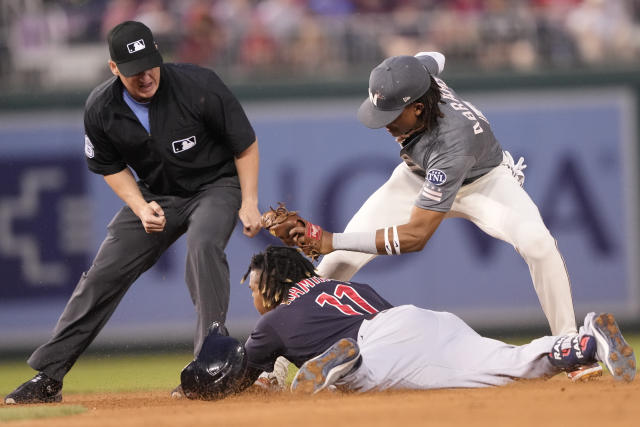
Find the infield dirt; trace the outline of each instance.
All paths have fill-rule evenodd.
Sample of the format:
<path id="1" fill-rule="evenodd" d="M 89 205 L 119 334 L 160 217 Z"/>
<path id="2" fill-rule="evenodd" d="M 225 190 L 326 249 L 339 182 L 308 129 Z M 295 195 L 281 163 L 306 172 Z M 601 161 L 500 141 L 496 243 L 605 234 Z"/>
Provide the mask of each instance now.
<path id="1" fill-rule="evenodd" d="M 172 400 L 168 391 L 103 394 L 65 394 L 63 404 L 79 404 L 89 408 L 86 413 L 69 417 L 10 422 L 7 426 L 52 427 L 150 426 L 154 427 L 201 426 L 242 426 L 277 427 L 296 425 L 304 427 L 321 426 L 494 426 L 588 425 L 597 426 L 640 425 L 640 380 L 629 383 L 618 383 L 606 375 L 600 379 L 585 383 L 572 383 L 561 374 L 547 381 L 540 380 L 521 382 L 498 388 L 382 392 L 362 394 L 351 394 L 324 392 L 314 396 L 300 396 L 286 392 L 266 394 L 251 391 L 216 402 Z"/>

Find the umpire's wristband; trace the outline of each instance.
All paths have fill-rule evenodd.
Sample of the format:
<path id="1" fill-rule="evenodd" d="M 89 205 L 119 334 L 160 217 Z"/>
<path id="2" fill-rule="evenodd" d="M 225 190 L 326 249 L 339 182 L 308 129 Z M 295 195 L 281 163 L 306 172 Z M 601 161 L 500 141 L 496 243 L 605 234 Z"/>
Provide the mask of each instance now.
<path id="1" fill-rule="evenodd" d="M 334 250 L 342 250 L 353 251 L 372 254 L 378 254 L 376 246 L 376 231 L 370 232 L 357 232 L 337 233 L 333 233 L 332 244 Z"/>

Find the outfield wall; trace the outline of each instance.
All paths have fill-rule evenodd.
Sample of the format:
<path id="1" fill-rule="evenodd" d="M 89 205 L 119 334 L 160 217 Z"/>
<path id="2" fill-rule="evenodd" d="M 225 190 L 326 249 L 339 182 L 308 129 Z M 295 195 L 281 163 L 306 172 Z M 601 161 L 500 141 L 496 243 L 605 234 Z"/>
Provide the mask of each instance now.
<path id="1" fill-rule="evenodd" d="M 524 155 L 527 165 L 525 186 L 555 237 L 569 269 L 578 319 L 590 310 L 613 310 L 622 321 L 640 322 L 640 300 L 638 285 L 638 173 L 636 92 L 624 84 L 603 87 L 525 88 L 503 91 L 469 89 L 460 93 L 485 113 L 502 145 L 517 158 Z M 31 348 L 47 338 L 83 270 L 87 268 L 105 233 L 105 227 L 121 204 L 100 177 L 87 171 L 83 155 L 82 111 L 27 110 L 0 114 L 0 350 Z M 261 154 L 260 210 L 281 201 L 330 230 L 340 231 L 367 196 L 384 182 L 399 160 L 397 146 L 384 130 L 368 130 L 354 116 L 362 97 L 249 101 L 243 102 L 259 137 Z M 533 289 L 526 265 L 510 245 L 489 238 L 465 220 L 445 220 L 422 253 L 376 259 L 355 276 L 353 280 L 372 283 L 389 301 L 455 312 L 477 328 L 544 329 L 546 323 Z M 195 315 L 183 280 L 185 244 L 182 238 L 133 286 L 98 339 L 99 344 L 118 346 L 183 343 L 191 338 Z M 243 236 L 238 226 L 227 251 L 231 272 L 231 304 L 227 323 L 234 335 L 245 335 L 258 316 L 252 306 L 248 286 L 238 284 L 252 253 L 275 241 L 265 231 L 252 240 Z"/>

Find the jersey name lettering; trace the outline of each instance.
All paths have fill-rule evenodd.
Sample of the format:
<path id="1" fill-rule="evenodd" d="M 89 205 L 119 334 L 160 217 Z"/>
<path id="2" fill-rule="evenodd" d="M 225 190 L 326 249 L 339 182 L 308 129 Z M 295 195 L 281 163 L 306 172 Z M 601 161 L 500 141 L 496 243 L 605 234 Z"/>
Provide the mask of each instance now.
<path id="1" fill-rule="evenodd" d="M 474 106 L 468 102 L 459 100 L 455 97 L 449 87 L 440 78 L 435 78 L 441 92 L 441 96 L 443 99 L 447 99 L 451 101 L 449 104 L 453 110 L 460 111 L 463 116 L 470 120 L 475 122 L 473 126 L 474 134 L 479 134 L 483 132 L 482 126 L 478 120 L 478 117 L 488 123 L 486 117 Z"/>
<path id="2" fill-rule="evenodd" d="M 329 281 L 329 279 L 325 279 L 320 277 L 310 277 L 312 278 L 302 280 L 291 287 L 288 294 L 287 301 L 288 305 L 301 296 L 306 294 L 312 288 L 317 284 Z"/>

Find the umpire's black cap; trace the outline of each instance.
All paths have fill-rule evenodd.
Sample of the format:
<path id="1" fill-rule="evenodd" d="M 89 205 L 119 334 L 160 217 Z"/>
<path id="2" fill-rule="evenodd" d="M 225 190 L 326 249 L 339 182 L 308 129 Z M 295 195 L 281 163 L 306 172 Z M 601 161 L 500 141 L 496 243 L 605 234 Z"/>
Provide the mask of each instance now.
<path id="1" fill-rule="evenodd" d="M 219 323 L 214 323 L 211 327 L 207 336 L 197 357 L 181 371 L 181 385 L 186 398 L 193 399 L 213 400 L 223 398 L 239 390 L 240 383 L 244 377 L 247 366 L 247 359 L 244 347 L 239 341 L 226 335 L 226 330 Z"/>
<path id="2" fill-rule="evenodd" d="M 373 129 L 384 127 L 395 120 L 402 112 L 405 107 L 426 93 L 430 85 L 430 75 L 426 68 L 415 56 L 395 56 L 386 59 L 372 70 L 369 81 L 369 96 L 361 105 L 357 114 L 358 119 L 366 126 Z"/>
<path id="3" fill-rule="evenodd" d="M 111 29 L 107 37 L 111 59 L 116 63 L 121 74 L 127 77 L 132 76 L 146 70 L 160 66 L 163 61 L 156 44 L 152 32 L 147 26 L 140 22 L 134 21 L 126 21 L 117 25 Z"/>

